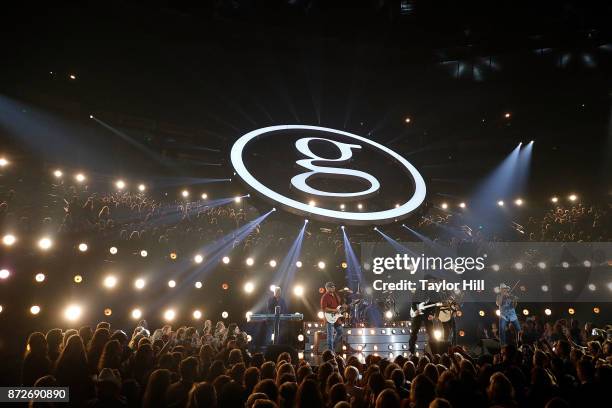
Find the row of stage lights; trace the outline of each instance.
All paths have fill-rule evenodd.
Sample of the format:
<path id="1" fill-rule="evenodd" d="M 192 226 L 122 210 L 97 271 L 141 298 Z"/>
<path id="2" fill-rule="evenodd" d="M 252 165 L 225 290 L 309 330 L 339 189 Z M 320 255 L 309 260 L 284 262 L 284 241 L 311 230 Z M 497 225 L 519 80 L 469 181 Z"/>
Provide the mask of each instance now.
<path id="1" fill-rule="evenodd" d="M 514 206 L 520 207 L 525 204 L 525 200 L 521 198 L 516 198 L 513 202 Z M 572 203 L 576 202 L 578 200 L 578 196 L 575 194 L 570 194 L 567 196 L 567 200 Z M 442 202 L 439 207 L 443 210 L 447 210 L 451 208 L 450 204 L 446 202 Z M 560 202 L 560 197 L 554 196 L 550 198 L 550 203 L 556 204 Z M 497 206 L 502 207 L 506 206 L 507 203 L 501 199 L 496 202 Z M 462 209 L 468 208 L 466 202 L 461 202 L 456 206 Z"/>
<path id="2" fill-rule="evenodd" d="M 572 316 L 575 315 L 576 311 L 574 307 L 570 307 L 567 309 L 567 313 Z M 551 316 L 553 311 L 549 308 L 545 308 L 543 311 L 546 316 Z M 599 314 L 601 311 L 600 307 L 594 306 L 591 311 L 595 314 Z M 530 316 L 531 312 L 529 309 L 525 308 L 521 311 L 524 316 Z M 481 317 L 485 317 L 487 314 L 485 310 L 479 310 L 478 315 Z M 500 309 L 495 309 L 494 313 L 496 317 L 500 317 Z"/>

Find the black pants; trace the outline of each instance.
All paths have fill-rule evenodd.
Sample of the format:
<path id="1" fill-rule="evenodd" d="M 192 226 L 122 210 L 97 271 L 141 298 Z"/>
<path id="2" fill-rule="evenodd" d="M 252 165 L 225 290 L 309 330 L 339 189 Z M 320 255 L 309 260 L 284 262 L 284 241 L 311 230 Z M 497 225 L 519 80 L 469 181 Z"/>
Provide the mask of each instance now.
<path id="1" fill-rule="evenodd" d="M 425 324 L 426 332 L 427 330 L 428 341 L 433 341 L 434 338 L 433 333 L 433 320 L 429 320 L 429 315 L 418 315 L 412 319 L 410 339 L 409 340 L 409 351 L 414 354 L 415 352 L 415 345 L 418 337 L 418 333 L 422 325 Z"/>

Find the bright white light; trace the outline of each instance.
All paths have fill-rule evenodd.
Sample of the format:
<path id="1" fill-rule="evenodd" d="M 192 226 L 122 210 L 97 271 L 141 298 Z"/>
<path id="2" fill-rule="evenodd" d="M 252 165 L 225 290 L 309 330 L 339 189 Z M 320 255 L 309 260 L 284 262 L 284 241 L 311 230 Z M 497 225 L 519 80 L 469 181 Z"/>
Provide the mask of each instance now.
<path id="1" fill-rule="evenodd" d="M 135 280 L 134 285 L 136 289 L 143 289 L 145 286 L 145 280 L 141 278 L 139 278 Z"/>
<path id="2" fill-rule="evenodd" d="M 105 278 L 103 283 L 105 287 L 109 288 L 113 288 L 115 287 L 117 283 L 117 279 L 115 276 L 111 275 L 110 275 L 106 277 Z"/>
<path id="3" fill-rule="evenodd" d="M 3 157 L 1 158 L 0 159 L 0 167 L 5 167 L 9 163 L 7 159 Z"/>
<path id="4" fill-rule="evenodd" d="M 127 186 L 123 180 L 118 180 L 115 184 L 117 188 L 117 189 L 122 190 Z"/>
<path id="5" fill-rule="evenodd" d="M 1 269 L 0 272 L 0 279 L 7 279 L 10 275 L 10 271 L 7 269 Z"/>
<path id="6" fill-rule="evenodd" d="M 137 308 L 132 310 L 131 315 L 133 319 L 140 319 L 142 317 L 142 313 L 140 309 Z"/>
<path id="7" fill-rule="evenodd" d="M 140 192 L 144 192 L 146 190 L 146 186 L 143 184 L 139 184 L 138 189 Z"/>
<path id="8" fill-rule="evenodd" d="M 547 266 L 545 262 L 541 261 L 538 263 L 538 267 L 541 269 L 546 269 Z"/>
<path id="9" fill-rule="evenodd" d="M 80 243 L 78 246 L 79 251 L 84 252 L 86 252 L 88 248 L 88 245 L 85 243 Z"/>
<path id="10" fill-rule="evenodd" d="M 501 207 L 504 206 L 504 202 L 503 200 L 499 200 L 497 203 L 497 205 Z"/>
<path id="11" fill-rule="evenodd" d="M 389 310 L 385 312 L 385 318 L 388 319 L 392 319 L 393 317 L 393 312 Z"/>
<path id="12" fill-rule="evenodd" d="M 508 112 L 504 114 L 504 117 L 507 119 L 511 117 L 511 113 Z"/>
<path id="13" fill-rule="evenodd" d="M 248 311 L 245 313 L 245 317 L 247 321 L 248 322 L 249 322 L 253 313 L 252 311 Z"/>
<path id="14" fill-rule="evenodd" d="M 549 288 L 549 286 L 547 285 L 543 285 L 542 284 L 541 289 L 544 292 L 548 292 Z"/>
<path id="15" fill-rule="evenodd" d="M 193 318 L 197 320 L 201 319 L 202 315 L 202 312 L 199 310 L 194 310 L 192 316 L 193 314 Z"/>
<path id="16" fill-rule="evenodd" d="M 227 311 L 223 311 L 221 315 L 223 319 L 227 319 L 229 315 Z"/>
<path id="17" fill-rule="evenodd" d="M 246 262 L 246 265 L 251 266 L 255 263 L 254 262 L 253 258 L 249 257 L 250 258 L 247 258 L 245 262 Z"/>
<path id="18" fill-rule="evenodd" d="M 140 253 L 141 257 L 143 257 L 143 258 L 148 256 L 148 254 L 147 250 L 141 250 Z"/>
<path id="19" fill-rule="evenodd" d="M 222 259 L 222 261 L 224 264 L 228 264 L 230 262 L 230 258 L 228 256 L 224 256 Z"/>
<path id="20" fill-rule="evenodd" d="M 235 203 L 239 203 L 241 202 L 241 198 L 240 196 L 236 196 L 234 199 Z"/>
<path id="21" fill-rule="evenodd" d="M 301 268 L 303 265 L 301 261 L 297 261 L 296 263 L 296 267 L 299 268 Z"/>
<path id="22" fill-rule="evenodd" d="M 573 290 L 573 286 L 572 285 L 568 283 L 568 285 L 567 283 L 564 287 L 566 291 L 571 291 Z"/>
<path id="23" fill-rule="evenodd" d="M 30 312 L 31 314 L 36 315 L 40 313 L 41 308 L 37 305 L 33 305 L 32 307 L 31 305 Z"/>
<path id="24" fill-rule="evenodd" d="M 203 256 L 200 254 L 198 254 L 194 256 L 194 262 L 197 264 L 199 264 L 203 262 Z"/>
<path id="25" fill-rule="evenodd" d="M 551 309 L 547 308 L 544 311 L 545 315 L 550 316 L 552 313 Z"/>
<path id="26" fill-rule="evenodd" d="M 519 198 L 520 199 L 516 199 L 515 201 L 515 205 L 520 206 L 523 204 L 523 200 Z"/>
<path id="27" fill-rule="evenodd" d="M 557 203 L 558 201 L 558 197 L 555 196 L 551 198 L 551 202 L 553 203 Z"/>
<path id="28" fill-rule="evenodd" d="M 164 313 L 164 318 L 166 321 L 170 321 L 174 320 L 176 316 L 176 312 L 172 309 L 167 309 Z"/>
<path id="29" fill-rule="evenodd" d="M 5 236 L 4 234 L 2 241 L 5 246 L 11 246 L 16 242 L 16 238 L 14 235 L 10 234 L 6 234 Z"/>
<path id="30" fill-rule="evenodd" d="M 317 314 L 318 319 L 322 319 L 320 320 L 324 319 L 325 316 L 323 311 L 319 311 Z"/>
<path id="31" fill-rule="evenodd" d="M 39 283 L 43 282 L 44 281 L 46 277 L 44 273 L 39 273 L 35 275 L 35 281 Z"/>
<path id="32" fill-rule="evenodd" d="M 303 342 L 304 340 L 304 335 L 300 333 L 297 337 L 297 338 L 299 342 Z"/>
<path id="33" fill-rule="evenodd" d="M 316 206 L 316 202 L 314 200 L 310 200 L 308 204 L 310 207 L 314 207 Z"/>
<path id="34" fill-rule="evenodd" d="M 255 286 L 253 282 L 246 282 L 244 286 L 244 290 L 245 292 L 250 294 L 251 293 L 254 291 Z"/>
<path id="35" fill-rule="evenodd" d="M 187 198 L 189 195 L 189 191 L 187 190 L 183 190 L 181 194 L 183 196 L 181 197 Z"/>
<path id="36" fill-rule="evenodd" d="M 359 210 L 363 209 L 363 204 L 359 203 L 357 206 L 357 207 Z M 398 208 L 397 206 L 396 208 Z"/>
<path id="37" fill-rule="evenodd" d="M 201 196 L 202 199 L 205 200 L 209 197 L 207 195 L 206 193 L 202 193 Z"/>
<path id="38" fill-rule="evenodd" d="M 497 264 L 493 264 L 491 267 L 492 270 L 497 272 L 498 271 L 500 270 L 500 266 Z"/>
<path id="39" fill-rule="evenodd" d="M 576 194 L 572 194 L 570 195 L 569 195 L 568 199 L 573 202 L 577 200 L 577 196 Z"/>
<path id="40" fill-rule="evenodd" d="M 174 280 L 170 280 L 168 281 L 168 285 L 170 288 L 174 288 L 176 285 L 176 281 Z"/>
<path id="41" fill-rule="evenodd" d="M 201 289 L 203 285 L 201 281 L 196 281 L 194 285 L 196 289 Z"/>
<path id="42" fill-rule="evenodd" d="M 82 312 L 82 308 L 78 305 L 71 305 L 66 308 L 64 312 L 64 316 L 67 320 L 71 321 L 75 321 L 81 316 Z"/>
<path id="43" fill-rule="evenodd" d="M 498 308 L 495 312 L 496 316 L 498 316 L 499 318 L 500 314 L 500 310 Z"/>
<path id="44" fill-rule="evenodd" d="M 77 77 L 73 74 L 70 74 L 69 77 L 71 80 L 75 80 L 76 78 Z"/>
<path id="45" fill-rule="evenodd" d="M 445 202 L 441 204 L 441 208 L 444 210 L 448 209 L 448 204 Z"/>
<path id="46" fill-rule="evenodd" d="M 117 248 L 113 246 L 114 247 L 110 247 L 109 251 L 111 255 L 117 254 L 118 250 Z"/>
<path id="47" fill-rule="evenodd" d="M 86 178 L 82 173 L 78 173 L 75 177 L 76 181 L 80 183 L 84 182 Z"/>
<path id="48" fill-rule="evenodd" d="M 53 172 L 53 175 L 57 178 L 61 178 L 63 176 L 63 172 L 61 170 L 57 169 Z"/>
<path id="49" fill-rule="evenodd" d="M 273 284 L 269 286 L 269 288 L 271 292 L 275 292 L 277 286 Z"/>
<path id="50" fill-rule="evenodd" d="M 277 261 L 273 259 L 269 261 L 270 268 L 271 267 L 273 268 L 277 266 Z"/>
<path id="51" fill-rule="evenodd" d="M 324 261 L 319 261 L 317 265 L 319 269 L 324 269 L 326 265 Z"/>
<path id="52" fill-rule="evenodd" d="M 585 260 L 583 263 L 584 266 L 588 268 L 589 268 L 593 265 L 592 264 L 589 260 Z"/>
<path id="53" fill-rule="evenodd" d="M 52 240 L 51 239 L 47 237 L 42 237 L 38 242 L 39 249 L 46 250 L 50 249 L 53 244 Z"/>
<path id="54" fill-rule="evenodd" d="M 442 331 L 438 329 L 437 329 L 433 332 L 435 340 L 439 341 L 442 337 Z"/>
<path id="55" fill-rule="evenodd" d="M 293 290 L 294 294 L 295 295 L 299 297 L 303 296 L 304 292 L 304 287 L 300 285 L 296 285 Z"/>
<path id="56" fill-rule="evenodd" d="M 518 270 L 522 270 L 523 268 L 523 263 L 519 262 L 516 262 L 514 265 L 514 267 Z"/>
<path id="57" fill-rule="evenodd" d="M 562 267 L 566 269 L 569 268 L 569 263 L 567 261 L 563 261 L 562 263 Z"/>
<path id="58" fill-rule="evenodd" d="M 523 315 L 528 316 L 529 314 L 529 310 L 527 309 L 523 309 L 522 311 Z"/>
<path id="59" fill-rule="evenodd" d="M 346 206 L 344 205 L 346 204 L 340 204 L 340 209 L 343 210 L 344 210 Z"/>
<path id="60" fill-rule="evenodd" d="M 460 208 L 466 208 L 466 204 L 463 202 L 462 201 L 459 205 Z"/>
<path id="61" fill-rule="evenodd" d="M 595 291 L 597 288 L 595 284 L 591 283 L 589 284 L 587 285 L 589 286 L 587 286 L 590 291 Z"/>

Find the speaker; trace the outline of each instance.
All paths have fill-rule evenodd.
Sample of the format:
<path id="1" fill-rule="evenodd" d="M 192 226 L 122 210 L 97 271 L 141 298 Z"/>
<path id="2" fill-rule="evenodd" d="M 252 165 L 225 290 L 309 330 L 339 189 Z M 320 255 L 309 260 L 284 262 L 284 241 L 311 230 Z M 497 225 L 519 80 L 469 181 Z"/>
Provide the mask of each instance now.
<path id="1" fill-rule="evenodd" d="M 299 360 L 297 350 L 293 347 L 289 345 L 283 344 L 278 345 L 268 345 L 266 351 L 264 355 L 266 361 L 272 361 L 276 362 L 279 355 L 284 352 L 288 352 L 291 356 L 292 364 L 297 364 Z"/>
<path id="2" fill-rule="evenodd" d="M 429 352 L 432 354 L 442 354 L 447 353 L 450 346 L 450 342 L 446 341 L 428 341 L 426 349 L 427 348 L 429 348 Z"/>
<path id="3" fill-rule="evenodd" d="M 484 338 L 479 341 L 479 344 L 481 348 L 483 353 L 486 351 L 487 353 L 492 354 L 498 354 L 500 351 L 500 344 L 499 340 L 495 339 L 492 339 Z"/>

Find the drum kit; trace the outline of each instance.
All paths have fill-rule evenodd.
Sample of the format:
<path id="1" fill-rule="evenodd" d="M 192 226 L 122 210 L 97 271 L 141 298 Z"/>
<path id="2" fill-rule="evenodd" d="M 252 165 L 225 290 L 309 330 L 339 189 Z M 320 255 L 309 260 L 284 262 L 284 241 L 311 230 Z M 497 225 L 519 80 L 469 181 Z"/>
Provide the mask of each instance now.
<path id="1" fill-rule="evenodd" d="M 368 325 L 373 316 L 377 313 L 384 313 L 391 311 L 393 316 L 397 316 L 395 294 L 391 291 L 383 291 L 376 297 L 364 294 L 359 291 L 353 292 L 346 288 L 338 293 L 346 295 L 349 300 L 347 301 L 348 309 L 345 314 L 345 324 L 352 327 Z"/>

